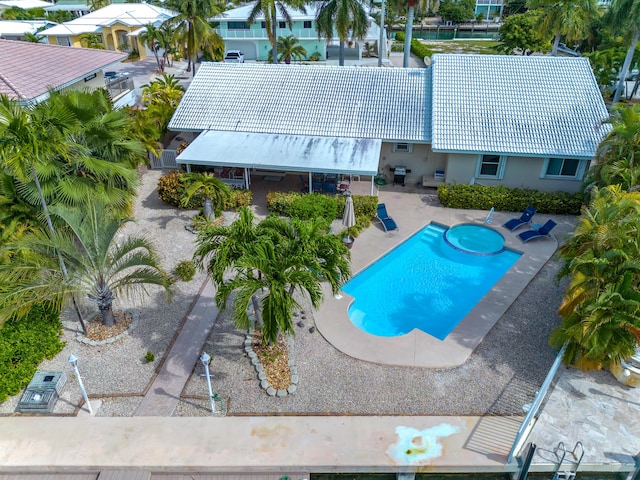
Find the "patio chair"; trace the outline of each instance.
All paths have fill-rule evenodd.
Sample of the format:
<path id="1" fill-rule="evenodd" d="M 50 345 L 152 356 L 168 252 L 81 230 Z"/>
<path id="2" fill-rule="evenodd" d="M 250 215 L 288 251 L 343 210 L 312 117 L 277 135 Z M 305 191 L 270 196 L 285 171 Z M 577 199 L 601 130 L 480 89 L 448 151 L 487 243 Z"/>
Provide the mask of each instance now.
<path id="1" fill-rule="evenodd" d="M 392 230 L 398 229 L 397 225 L 393 218 L 389 216 L 386 209 L 386 205 L 384 203 L 380 203 L 377 207 L 376 219 L 378 219 L 382 224 L 385 232 Z"/>
<path id="2" fill-rule="evenodd" d="M 533 215 L 536 213 L 536 209 L 528 205 L 520 217 L 511 219 L 504 223 L 503 226 L 511 231 L 514 231 L 519 228 L 523 226 L 531 223 Z"/>
<path id="3" fill-rule="evenodd" d="M 550 232 L 557 224 L 552 220 L 548 220 L 544 225 L 536 229 L 526 231 L 517 235 L 522 241 L 524 243 L 537 238 L 546 237 L 550 237 Z"/>

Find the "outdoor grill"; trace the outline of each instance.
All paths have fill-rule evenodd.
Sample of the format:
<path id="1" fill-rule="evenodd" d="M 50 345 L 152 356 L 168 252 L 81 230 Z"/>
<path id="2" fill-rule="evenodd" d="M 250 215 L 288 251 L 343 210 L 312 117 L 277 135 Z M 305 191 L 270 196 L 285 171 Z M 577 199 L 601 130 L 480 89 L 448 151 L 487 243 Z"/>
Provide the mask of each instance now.
<path id="1" fill-rule="evenodd" d="M 393 170 L 394 177 L 393 182 L 394 186 L 396 184 L 400 184 L 404 187 L 405 183 L 407 171 L 406 167 L 395 167 Z"/>

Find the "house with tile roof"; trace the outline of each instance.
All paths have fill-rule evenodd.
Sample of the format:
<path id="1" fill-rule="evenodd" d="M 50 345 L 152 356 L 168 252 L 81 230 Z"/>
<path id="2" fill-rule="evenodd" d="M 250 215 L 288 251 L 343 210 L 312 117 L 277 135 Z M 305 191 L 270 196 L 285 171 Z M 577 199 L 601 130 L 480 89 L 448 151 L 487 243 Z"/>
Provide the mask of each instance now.
<path id="1" fill-rule="evenodd" d="M 371 68 L 304 65 L 234 64 L 202 64 L 169 125 L 170 130 L 201 133 L 177 158 L 179 165 L 231 166 L 301 172 L 320 171 L 372 176 L 383 174 L 391 183 L 396 168 L 406 168 L 406 182 L 432 186 L 442 181 L 533 188 L 541 190 L 577 191 L 599 144 L 610 128 L 602 122 L 609 116 L 587 59 L 580 58 L 437 54 L 430 69 Z"/>
<path id="2" fill-rule="evenodd" d="M 254 5 L 249 4 L 240 7 L 228 10 L 212 19 L 218 22 L 217 32 L 225 42 L 225 50 L 239 50 L 243 52 L 246 60 L 252 60 L 267 61 L 272 48 L 268 37 L 264 15 L 260 14 L 252 25 L 246 22 Z M 307 50 L 307 58 L 311 55 L 316 55 L 323 60 L 327 58 L 327 43 L 325 39 L 319 37 L 316 27 L 316 18 L 319 2 L 311 2 L 305 6 L 305 11 L 292 8 L 288 9 L 292 22 L 291 29 L 282 15 L 278 12 L 277 37 L 284 37 L 292 35 L 298 39 L 298 43 Z M 369 25 L 369 29 L 365 38 L 361 40 L 356 39 L 345 46 L 347 50 L 352 50 L 354 55 L 361 59 L 364 42 L 377 45 L 379 38 L 379 28 L 371 17 Z M 336 32 L 333 42 L 337 43 L 338 36 Z"/>
<path id="3" fill-rule="evenodd" d="M 39 35 L 47 38 L 50 44 L 77 47 L 82 47 L 80 37 L 87 33 L 99 35 L 106 49 L 128 52 L 137 51 L 142 59 L 151 54 L 137 37 L 144 31 L 144 27 L 148 24 L 159 25 L 166 20 L 175 16 L 174 12 L 164 8 L 142 3 L 113 3 L 107 6 L 40 32 Z"/>
<path id="4" fill-rule="evenodd" d="M 0 93 L 19 104 L 26 105 L 42 102 L 48 98 L 50 89 L 55 91 L 71 88 L 87 88 L 92 89 L 105 87 L 109 91 L 116 106 L 135 103 L 135 94 L 132 83 L 128 86 L 126 79 L 105 80 L 103 71 L 125 59 L 127 55 L 123 53 L 104 50 L 65 47 L 54 45 L 0 39 Z"/>

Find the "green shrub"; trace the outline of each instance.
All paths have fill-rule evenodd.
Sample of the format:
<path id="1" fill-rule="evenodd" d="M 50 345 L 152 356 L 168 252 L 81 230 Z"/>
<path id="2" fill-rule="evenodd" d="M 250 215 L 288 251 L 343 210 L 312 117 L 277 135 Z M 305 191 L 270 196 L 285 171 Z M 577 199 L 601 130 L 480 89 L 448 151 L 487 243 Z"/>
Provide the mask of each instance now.
<path id="1" fill-rule="evenodd" d="M 50 359 L 62 350 L 64 343 L 59 339 L 62 332 L 62 326 L 59 320 L 59 311 L 53 309 L 45 304 L 33 308 L 22 320 L 10 320 L 0 330 L 0 394 L 0 402 L 4 402 L 10 395 L 15 395 L 29 383 L 39 365 L 45 358 Z"/>
<path id="2" fill-rule="evenodd" d="M 438 187 L 438 198 L 443 206 L 453 208 L 487 210 L 493 207 L 497 210 L 506 211 L 522 211 L 529 205 L 535 207 L 540 213 L 553 214 L 579 214 L 584 201 L 583 193 L 550 192 L 528 189 L 509 188 L 504 186 L 491 186 L 459 184 L 443 184 Z"/>
<path id="3" fill-rule="evenodd" d="M 433 52 L 427 45 L 423 43 L 418 39 L 412 38 L 411 45 L 411 53 L 422 59 L 426 56 L 432 56 Z M 404 32 L 397 32 L 395 36 L 396 41 L 401 42 L 405 42 L 406 37 Z"/>
<path id="4" fill-rule="evenodd" d="M 192 261 L 188 260 L 183 261 L 179 262 L 175 269 L 175 273 L 177 277 L 181 280 L 186 282 L 192 280 L 196 273 L 196 269 L 195 265 Z"/>
<path id="5" fill-rule="evenodd" d="M 147 351 L 145 355 L 144 359 L 146 363 L 150 363 L 154 361 L 155 360 L 155 356 L 151 351 Z"/>
<path id="6" fill-rule="evenodd" d="M 187 206 L 182 206 L 181 201 L 185 194 L 185 191 L 188 186 L 188 181 L 182 178 L 182 172 L 175 170 L 160 178 L 158 182 L 158 194 L 160 199 L 166 203 L 179 208 L 193 209 L 197 209 L 202 207 L 204 203 L 204 196 L 202 192 L 196 192 L 190 200 Z M 237 190 L 233 189 L 224 204 L 224 209 L 229 210 L 234 210 L 244 206 L 250 206 L 252 199 L 252 192 L 247 190 Z"/>
<path id="7" fill-rule="evenodd" d="M 289 216 L 301 219 L 306 220 L 318 217 L 324 218 L 330 221 L 337 218 L 338 206 L 336 198 L 314 193 L 315 194 L 299 195 L 294 198 L 290 206 Z"/>

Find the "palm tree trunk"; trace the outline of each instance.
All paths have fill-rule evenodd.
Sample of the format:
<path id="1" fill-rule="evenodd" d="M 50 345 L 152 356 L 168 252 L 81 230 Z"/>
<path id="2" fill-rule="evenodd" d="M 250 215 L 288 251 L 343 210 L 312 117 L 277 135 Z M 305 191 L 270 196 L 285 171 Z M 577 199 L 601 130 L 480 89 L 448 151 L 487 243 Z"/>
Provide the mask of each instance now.
<path id="1" fill-rule="evenodd" d="M 553 56 L 557 56 L 558 54 L 558 49 L 560 41 L 561 36 L 561 32 L 557 32 L 554 38 L 551 55 Z"/>
<path id="2" fill-rule="evenodd" d="M 100 315 L 101 313 L 102 322 L 105 327 L 111 327 L 115 325 L 115 318 L 113 313 L 112 304 L 107 305 L 109 306 L 103 307 L 99 307 Z"/>
<path id="3" fill-rule="evenodd" d="M 34 166 L 32 166 L 32 173 L 40 199 L 48 228 L 52 236 L 55 236 L 55 232 L 48 209 L 46 201 L 44 197 L 39 179 Z M 82 315 L 75 299 L 75 295 L 72 294 L 72 298 L 73 304 L 84 334 L 88 332 Z M 68 280 L 68 274 L 64 260 L 60 252 L 57 251 L 60 266 L 64 279 Z"/>
<path id="4" fill-rule="evenodd" d="M 191 62 L 192 64 L 192 77 L 195 77 L 196 71 L 196 66 L 195 68 L 196 61 L 196 57 L 195 54 Z"/>
<path id="5" fill-rule="evenodd" d="M 341 39 L 339 43 L 339 64 L 340 66 L 344 66 L 344 58 L 345 42 Z"/>
<path id="6" fill-rule="evenodd" d="M 621 95 L 624 90 L 626 80 L 635 51 L 635 47 L 638 42 L 640 38 L 640 27 L 635 32 L 632 39 L 621 71 L 619 80 L 617 88 L 612 102 L 613 107 L 620 99 Z"/>
<path id="7" fill-rule="evenodd" d="M 409 62 L 411 48 L 413 24 L 415 8 L 415 3 L 410 1 L 408 10 L 407 21 L 405 29 L 405 41 L 403 63 L 403 68 L 408 68 Z"/>
<path id="8" fill-rule="evenodd" d="M 256 319 L 256 325 L 254 325 L 254 328 L 261 328 L 263 324 L 263 321 L 261 312 L 260 305 L 256 296 L 254 294 L 251 298 L 251 301 L 253 306 Z"/>
<path id="9" fill-rule="evenodd" d="M 213 215 L 213 210 L 212 201 L 210 197 L 205 197 L 204 204 L 203 214 L 207 219 L 211 219 Z"/>
<path id="10" fill-rule="evenodd" d="M 275 11 L 272 20 L 272 33 L 273 37 L 272 52 L 272 61 L 273 65 L 278 63 L 277 48 L 277 21 Z"/>
<path id="11" fill-rule="evenodd" d="M 386 40 L 385 31 L 384 27 L 386 14 L 385 8 L 386 4 L 386 0 L 382 0 L 381 4 L 380 19 L 380 31 L 378 43 L 378 67 L 382 67 L 382 61 L 385 54 Z"/>

